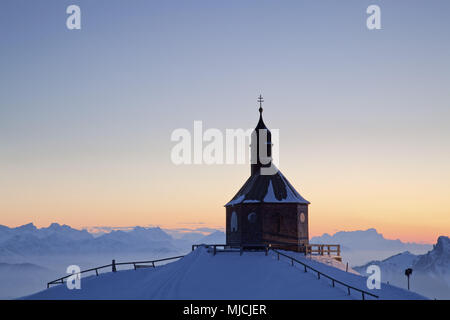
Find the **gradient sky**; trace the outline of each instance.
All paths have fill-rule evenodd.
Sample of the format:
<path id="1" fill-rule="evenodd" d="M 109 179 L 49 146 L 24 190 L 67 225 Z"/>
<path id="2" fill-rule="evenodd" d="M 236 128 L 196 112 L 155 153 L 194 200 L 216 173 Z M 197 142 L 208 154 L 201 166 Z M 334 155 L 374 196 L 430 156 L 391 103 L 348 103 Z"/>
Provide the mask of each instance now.
<path id="1" fill-rule="evenodd" d="M 449 234 L 450 224 L 450 1 L 279 1 L 267 0 L 125 1 L 1 0 L 0 8 L 0 224 L 15 226 L 31 222 L 43 227 L 55 221 L 76 227 L 148 225 L 177 226 L 189 224 L 224 227 L 225 205 L 249 176 L 249 165 L 173 165 L 170 159 L 172 131 L 177 128 L 193 129 L 193 120 L 202 120 L 205 128 L 250 128 L 256 125 L 258 115 L 256 98 L 261 92 L 265 97 L 264 118 L 268 127 L 280 129 L 280 168 L 301 194 L 310 201 L 310 234 L 375 227 L 387 237 L 411 241 L 435 242 L 438 235 Z M 71 4 L 80 5 L 82 14 L 82 30 L 72 32 L 66 28 L 66 7 Z M 366 27 L 366 7 L 377 3 L 382 9 L 382 30 L 369 31 Z"/>

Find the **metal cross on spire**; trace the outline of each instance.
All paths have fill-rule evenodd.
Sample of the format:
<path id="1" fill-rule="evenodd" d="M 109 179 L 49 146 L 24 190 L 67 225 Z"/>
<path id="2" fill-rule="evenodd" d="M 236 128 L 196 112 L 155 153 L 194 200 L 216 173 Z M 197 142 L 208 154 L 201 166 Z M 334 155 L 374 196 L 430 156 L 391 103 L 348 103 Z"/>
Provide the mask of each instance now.
<path id="1" fill-rule="evenodd" d="M 259 111 L 262 115 L 263 110 L 262 106 L 262 102 L 264 102 L 262 95 L 260 93 L 260 95 L 257 100 L 257 103 L 258 101 L 260 105 L 259 110 Z"/>

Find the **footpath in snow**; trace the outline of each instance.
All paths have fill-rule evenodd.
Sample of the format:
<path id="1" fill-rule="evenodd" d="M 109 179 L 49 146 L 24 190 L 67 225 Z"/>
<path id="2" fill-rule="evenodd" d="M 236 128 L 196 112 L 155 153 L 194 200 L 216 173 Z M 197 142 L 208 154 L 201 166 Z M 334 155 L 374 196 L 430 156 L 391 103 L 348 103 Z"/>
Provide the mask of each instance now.
<path id="1" fill-rule="evenodd" d="M 338 300 L 361 299 L 361 293 L 355 292 L 348 296 L 346 288 L 337 284 L 334 289 L 329 280 L 325 278 L 317 279 L 317 274 L 310 271 L 305 273 L 300 265 L 292 266 L 288 259 L 281 257 L 278 261 L 275 252 L 269 251 L 269 255 L 265 256 L 264 252 L 244 252 L 242 256 L 237 252 L 218 252 L 215 256 L 205 248 L 201 247 L 177 261 L 153 268 L 120 271 L 85 277 L 81 279 L 81 289 L 70 290 L 64 285 L 57 285 L 23 299 L 201 299 L 209 300 L 216 299 L 272 299 L 281 300 L 324 299 Z M 291 252 L 284 252 L 326 274 L 355 287 L 374 293 L 382 299 L 425 299 L 421 295 L 382 283 L 380 290 L 369 290 L 366 286 L 366 278 L 316 261 L 304 258 L 302 255 Z"/>

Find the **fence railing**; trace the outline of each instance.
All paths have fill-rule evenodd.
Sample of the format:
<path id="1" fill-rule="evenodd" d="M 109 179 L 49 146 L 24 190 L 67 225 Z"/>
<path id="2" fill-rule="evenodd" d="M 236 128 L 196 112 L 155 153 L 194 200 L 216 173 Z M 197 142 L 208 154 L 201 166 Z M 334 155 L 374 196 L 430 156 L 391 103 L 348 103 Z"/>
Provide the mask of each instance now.
<path id="1" fill-rule="evenodd" d="M 310 270 L 316 273 L 319 280 L 322 277 L 326 278 L 330 280 L 333 288 L 337 283 L 347 288 L 348 295 L 350 295 L 352 289 L 353 290 L 361 293 L 362 300 L 365 300 L 366 296 L 370 296 L 375 298 L 379 298 L 379 296 L 364 290 L 355 287 L 347 284 L 316 269 L 310 266 L 305 263 L 279 251 L 271 245 L 239 245 L 211 244 L 207 245 L 203 244 L 196 244 L 192 246 L 192 250 L 202 246 L 209 248 L 213 248 L 213 254 L 215 255 L 220 252 L 240 252 L 240 256 L 246 251 L 253 251 L 255 250 L 264 251 L 267 256 L 270 249 L 277 254 L 278 261 L 280 260 L 280 256 L 284 256 L 291 261 L 291 265 L 294 266 L 294 263 L 298 263 L 304 267 L 304 272 Z M 331 248 L 335 248 L 340 249 L 340 245 L 319 245 L 325 247 L 330 246 Z M 327 251 L 321 250 L 321 254 L 322 253 Z M 334 250 L 327 250 L 332 252 Z"/>
<path id="2" fill-rule="evenodd" d="M 185 256 L 181 256 L 171 257 L 167 258 L 154 260 L 144 261 L 122 262 L 117 263 L 113 259 L 111 264 L 101 266 L 81 271 L 79 274 L 91 272 L 95 271 L 96 276 L 100 275 L 99 274 L 99 270 L 107 268 L 111 268 L 112 273 L 117 271 L 117 266 L 122 265 L 133 265 L 134 270 L 137 270 L 139 268 L 147 268 L 151 267 L 155 268 L 157 263 L 165 261 L 173 260 L 181 258 Z M 47 283 L 47 287 L 48 289 L 51 285 L 64 284 L 64 280 L 74 275 L 70 274 L 68 275 L 54 280 Z"/>
<path id="3" fill-rule="evenodd" d="M 224 252 L 239 252 L 241 256 L 242 255 L 244 251 L 265 251 L 267 256 L 268 248 L 270 248 L 266 245 L 255 245 L 251 244 L 243 245 L 237 245 L 215 244 L 195 244 L 193 245 L 192 246 L 192 251 L 199 247 L 213 248 L 213 255 L 216 255 L 217 253 Z"/>
<path id="4" fill-rule="evenodd" d="M 327 278 L 332 281 L 332 285 L 334 288 L 336 283 L 337 283 L 347 288 L 348 295 L 350 295 L 352 289 L 353 290 L 361 293 L 362 297 L 362 300 L 365 300 L 365 295 L 371 296 L 375 298 L 379 298 L 379 296 L 371 293 L 367 291 L 363 290 L 347 284 L 328 275 L 302 262 L 294 258 L 275 249 L 269 247 L 269 250 L 271 250 L 277 254 L 278 261 L 279 259 L 280 261 L 280 256 L 283 256 L 291 260 L 291 265 L 294 266 L 294 263 L 298 263 L 304 267 L 304 272 L 308 272 L 308 269 L 316 273 L 317 273 L 317 277 L 319 280 L 321 276 Z"/>
<path id="5" fill-rule="evenodd" d="M 370 296 L 375 298 L 379 298 L 379 296 L 347 284 L 316 269 L 292 257 L 277 250 L 269 245 L 241 245 L 237 246 L 222 244 L 214 244 L 210 245 L 200 244 L 194 244 L 192 247 L 192 251 L 201 246 L 209 248 L 213 248 L 213 254 L 215 255 L 219 252 L 239 252 L 241 256 L 244 251 L 264 251 L 267 256 L 270 249 L 277 254 L 278 261 L 280 260 L 280 255 L 290 260 L 293 267 L 296 262 L 304 267 L 304 272 L 308 272 L 308 269 L 316 273 L 319 280 L 322 277 L 329 279 L 334 287 L 336 283 L 346 287 L 349 296 L 352 290 L 360 292 L 364 301 L 366 296 Z M 80 274 L 95 271 L 96 275 L 99 276 L 99 270 L 107 268 L 111 268 L 112 272 L 116 272 L 116 267 L 120 265 L 133 265 L 134 270 L 141 268 L 156 267 L 156 263 L 166 261 L 178 259 L 184 257 L 183 255 L 179 256 L 155 260 L 145 261 L 123 262 L 117 263 L 113 259 L 111 264 L 93 268 L 81 271 Z M 63 284 L 64 280 L 72 276 L 72 274 L 54 280 L 47 283 L 47 289 L 52 285 Z"/>
<path id="6" fill-rule="evenodd" d="M 308 244 L 306 245 L 305 246 L 305 254 L 310 254 L 325 255 L 325 254 L 329 255 L 333 255 L 340 256 L 341 251 L 340 249 L 340 245 L 338 244 Z"/>
<path id="7" fill-rule="evenodd" d="M 224 252 L 237 251 L 238 248 L 241 252 L 245 251 L 264 250 L 269 249 L 288 250 L 290 249 L 286 245 L 272 244 L 264 245 L 245 244 L 237 245 L 215 244 L 193 244 L 192 247 L 192 251 L 201 246 L 209 247 L 213 248 L 213 253 L 216 254 L 216 252 Z M 301 247 L 304 250 L 293 250 L 291 251 L 303 252 L 305 255 L 310 254 L 336 256 L 340 256 L 341 251 L 339 244 L 309 244 Z M 294 246 L 297 248 L 299 246 Z"/>

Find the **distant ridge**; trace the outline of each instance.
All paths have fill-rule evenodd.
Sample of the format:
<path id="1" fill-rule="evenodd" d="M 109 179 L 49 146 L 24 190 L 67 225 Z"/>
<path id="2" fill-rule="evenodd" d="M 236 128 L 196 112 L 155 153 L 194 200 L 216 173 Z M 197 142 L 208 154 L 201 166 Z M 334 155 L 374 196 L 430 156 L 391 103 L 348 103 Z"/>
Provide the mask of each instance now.
<path id="1" fill-rule="evenodd" d="M 67 225 L 61 225 L 53 222 L 50 226 L 42 228 L 38 228 L 32 223 L 13 228 L 0 225 L 0 256 L 4 258 L 22 256 L 58 255 L 69 254 L 126 253 L 140 252 L 159 253 L 177 253 L 181 251 L 185 252 L 190 248 L 193 243 L 197 243 L 199 239 L 204 238 L 204 233 L 192 233 L 186 232 L 183 237 L 176 239 L 159 227 L 151 227 L 147 228 L 138 226 L 125 230 L 115 230 L 95 236 L 84 229 L 82 230 L 75 229 Z"/>
<path id="2" fill-rule="evenodd" d="M 327 243 L 332 244 L 334 243 L 343 245 L 344 250 L 377 250 L 384 249 L 395 250 L 396 252 L 403 251 L 425 251 L 432 249 L 432 244 L 425 244 L 410 242 L 403 242 L 398 239 L 394 240 L 383 238 L 385 237 L 374 228 L 370 228 L 366 230 L 344 231 L 339 231 L 332 235 L 326 233 L 321 236 L 311 238 L 310 243 Z"/>

